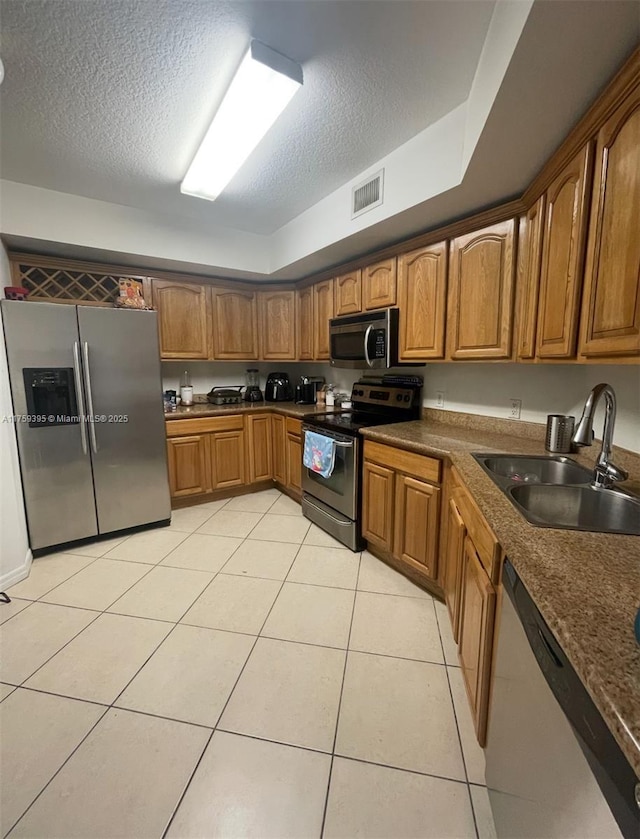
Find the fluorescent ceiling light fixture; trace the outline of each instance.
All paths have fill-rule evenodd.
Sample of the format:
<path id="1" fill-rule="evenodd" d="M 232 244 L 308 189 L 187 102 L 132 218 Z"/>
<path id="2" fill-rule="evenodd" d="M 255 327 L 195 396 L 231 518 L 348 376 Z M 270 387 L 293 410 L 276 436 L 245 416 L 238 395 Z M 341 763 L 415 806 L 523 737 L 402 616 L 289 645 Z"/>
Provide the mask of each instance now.
<path id="1" fill-rule="evenodd" d="M 253 39 L 212 122 L 181 184 L 180 192 L 213 201 L 227 185 L 279 116 L 303 82 L 302 66 Z"/>

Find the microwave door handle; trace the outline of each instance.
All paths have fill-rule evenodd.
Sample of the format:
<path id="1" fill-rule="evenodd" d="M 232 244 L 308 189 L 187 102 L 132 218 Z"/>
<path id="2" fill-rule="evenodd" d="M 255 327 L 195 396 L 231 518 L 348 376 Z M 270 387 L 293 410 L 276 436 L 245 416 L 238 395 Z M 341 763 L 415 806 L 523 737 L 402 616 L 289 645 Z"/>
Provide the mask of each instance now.
<path id="1" fill-rule="evenodd" d="M 365 332 L 364 341 L 364 353 L 366 362 L 369 368 L 373 367 L 373 365 L 369 355 L 369 341 L 371 333 L 373 329 L 373 324 L 370 324 L 367 328 Z"/>

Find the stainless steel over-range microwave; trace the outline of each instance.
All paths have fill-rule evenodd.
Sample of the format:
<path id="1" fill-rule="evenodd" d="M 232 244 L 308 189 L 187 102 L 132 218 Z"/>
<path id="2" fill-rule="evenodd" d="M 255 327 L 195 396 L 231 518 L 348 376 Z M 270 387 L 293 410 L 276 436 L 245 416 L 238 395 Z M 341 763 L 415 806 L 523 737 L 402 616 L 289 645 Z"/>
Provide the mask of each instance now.
<path id="1" fill-rule="evenodd" d="M 332 366 L 359 369 L 369 368 L 380 369 L 398 366 L 399 326 L 399 308 L 388 308 L 356 315 L 344 316 L 330 320 L 330 358 Z"/>

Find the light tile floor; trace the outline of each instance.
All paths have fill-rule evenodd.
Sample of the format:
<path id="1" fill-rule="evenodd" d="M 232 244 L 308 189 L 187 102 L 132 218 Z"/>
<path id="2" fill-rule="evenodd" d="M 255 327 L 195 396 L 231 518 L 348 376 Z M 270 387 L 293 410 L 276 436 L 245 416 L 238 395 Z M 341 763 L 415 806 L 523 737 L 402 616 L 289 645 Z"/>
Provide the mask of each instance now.
<path id="1" fill-rule="evenodd" d="M 275 489 L 174 512 L 171 527 L 93 543 L 34 561 L 30 577 L 10 589 L 12 604 L 0 604 L 0 834 L 15 837 L 248 838 L 382 837 L 386 839 L 464 837 L 491 839 L 495 835 L 484 779 L 484 756 L 476 741 L 445 607 L 368 553 L 352 554 L 301 515 L 299 506 Z"/>

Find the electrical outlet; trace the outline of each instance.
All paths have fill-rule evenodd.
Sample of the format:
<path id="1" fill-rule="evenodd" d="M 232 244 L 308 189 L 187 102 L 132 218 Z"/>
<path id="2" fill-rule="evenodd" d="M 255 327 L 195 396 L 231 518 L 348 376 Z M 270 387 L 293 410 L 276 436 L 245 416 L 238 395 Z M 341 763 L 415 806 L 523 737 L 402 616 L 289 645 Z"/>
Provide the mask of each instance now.
<path id="1" fill-rule="evenodd" d="M 520 419 L 521 413 L 522 399 L 513 399 L 513 397 L 510 401 L 510 409 L 509 418 L 514 419 Z"/>
<path id="2" fill-rule="evenodd" d="M 445 404 L 445 391 L 436 391 L 436 408 L 444 408 Z"/>

